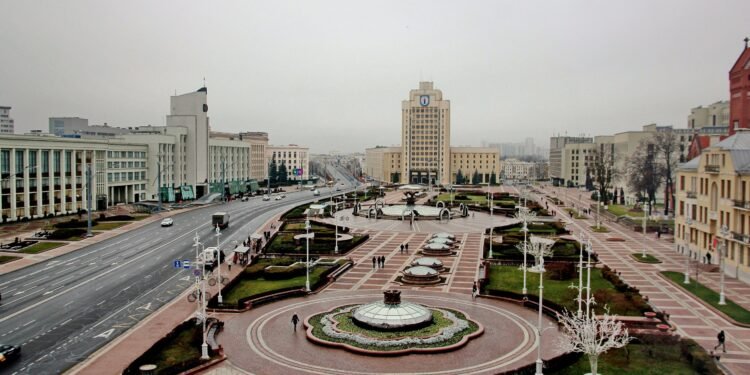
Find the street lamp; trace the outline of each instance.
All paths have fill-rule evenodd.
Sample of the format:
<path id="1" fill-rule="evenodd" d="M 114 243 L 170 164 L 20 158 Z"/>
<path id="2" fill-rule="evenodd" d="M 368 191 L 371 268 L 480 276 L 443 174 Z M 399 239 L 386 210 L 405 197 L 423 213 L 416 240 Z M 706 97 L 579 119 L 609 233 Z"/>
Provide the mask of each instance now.
<path id="1" fill-rule="evenodd" d="M 494 205 L 492 204 L 492 200 L 493 196 L 491 195 L 490 188 L 490 184 L 488 181 L 488 202 L 491 216 L 490 229 L 490 241 L 489 258 L 491 259 L 493 256 L 493 239 L 494 223 L 493 219 Z"/>
<path id="2" fill-rule="evenodd" d="M 691 252 L 690 248 L 690 244 L 692 239 L 691 226 L 693 221 L 691 217 L 687 217 L 686 224 L 688 229 L 686 235 L 686 245 L 688 252 L 686 255 L 686 260 L 684 276 L 684 284 L 690 284 L 689 275 L 689 268 Z"/>
<path id="3" fill-rule="evenodd" d="M 539 280 L 538 317 L 537 336 L 538 340 L 537 341 L 538 347 L 536 365 L 536 375 L 543 375 L 543 363 L 541 353 L 542 341 L 541 343 L 543 329 L 542 326 L 543 298 L 543 273 L 545 272 L 544 267 L 544 256 L 540 255 Z M 551 247 L 554 241 L 549 242 L 544 242 L 536 243 L 535 246 L 540 246 L 548 248 Z M 540 251 L 539 254 L 544 254 L 544 251 Z"/>
<path id="4" fill-rule="evenodd" d="M 722 242 L 719 246 L 720 250 L 720 273 L 721 271 L 720 280 L 720 298 L 718 304 L 721 305 L 726 305 L 725 294 L 724 290 L 725 270 L 725 259 L 727 248 L 726 243 L 726 239 L 729 234 L 729 230 L 726 225 L 721 226 L 720 233 L 722 237 Z"/>
<path id="5" fill-rule="evenodd" d="M 598 191 L 597 194 L 597 207 L 596 222 L 597 230 L 601 229 L 600 228 L 600 217 L 601 197 L 601 191 Z"/>
<path id="6" fill-rule="evenodd" d="M 206 302 L 205 298 L 206 292 L 205 279 L 205 259 L 203 259 L 200 286 L 201 315 L 202 325 L 202 334 L 201 357 L 202 360 L 206 360 L 210 359 L 208 352 L 208 346 L 206 342 Z M 199 254 L 203 254 L 203 250 L 199 252 L 198 248 L 203 249 L 203 244 L 199 240 L 197 232 L 194 238 L 194 245 L 196 248 L 196 263 L 199 259 Z"/>
<path id="7" fill-rule="evenodd" d="M 583 251 L 585 239 L 585 232 L 583 231 L 575 238 L 578 240 L 580 252 L 579 253 L 579 268 L 578 266 L 579 274 L 578 299 L 578 304 L 577 317 L 581 319 L 582 313 L 582 301 L 583 279 Z"/>
<path id="8" fill-rule="evenodd" d="M 305 222 L 306 238 L 306 279 L 305 288 L 306 292 L 310 292 L 311 291 L 310 287 L 309 272 L 309 238 L 310 234 L 309 232 L 310 228 L 310 224 L 309 217 L 307 218 Z"/>
<path id="9" fill-rule="evenodd" d="M 217 298 L 219 304 L 223 304 L 223 298 L 221 292 L 222 286 L 221 288 L 222 283 L 221 272 L 221 267 L 222 261 L 221 256 L 220 241 L 221 231 L 217 223 L 215 231 L 216 239 L 216 251 L 215 251 L 217 259 L 217 267 L 218 271 L 217 274 L 219 285 L 218 297 Z"/>
<path id="10" fill-rule="evenodd" d="M 649 202 L 645 202 L 643 206 L 644 215 L 643 216 L 643 232 L 644 240 L 646 236 L 647 222 L 647 218 L 650 204 Z M 646 242 L 644 242 L 642 253 L 641 257 L 644 258 L 646 257 Z"/>
<path id="11" fill-rule="evenodd" d="M 342 215 L 336 218 L 335 221 L 335 226 L 336 230 L 335 235 L 335 244 L 334 253 L 337 254 L 339 253 L 338 242 L 338 223 L 339 221 L 343 222 L 349 220 L 349 218 L 345 216 L 342 213 Z"/>

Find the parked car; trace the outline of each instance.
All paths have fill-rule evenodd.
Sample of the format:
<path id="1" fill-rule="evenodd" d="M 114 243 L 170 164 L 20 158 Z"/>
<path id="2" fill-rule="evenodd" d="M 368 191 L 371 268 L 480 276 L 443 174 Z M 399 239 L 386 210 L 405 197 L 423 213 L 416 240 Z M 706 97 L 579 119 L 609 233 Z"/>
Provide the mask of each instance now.
<path id="1" fill-rule="evenodd" d="M 171 218 L 166 218 L 161 221 L 161 226 L 163 227 L 172 226 L 173 224 L 173 219 Z"/>
<path id="2" fill-rule="evenodd" d="M 275 198 L 275 200 L 281 200 L 282 198 L 282 196 L 280 195 L 276 195 Z"/>
<path id="3" fill-rule="evenodd" d="M 270 201 L 270 196 L 266 194 L 266 195 L 263 196 L 262 200 L 265 201 Z"/>
<path id="4" fill-rule="evenodd" d="M 247 196 L 243 196 L 241 199 L 242 203 L 243 202 L 249 201 L 249 197 Z"/>
<path id="5" fill-rule="evenodd" d="M 0 366 L 10 362 L 19 358 L 21 353 L 21 346 L 6 345 L 0 344 Z"/>
<path id="6" fill-rule="evenodd" d="M 281 198 L 286 198 L 286 196 L 287 195 L 283 194 L 282 193 Z"/>

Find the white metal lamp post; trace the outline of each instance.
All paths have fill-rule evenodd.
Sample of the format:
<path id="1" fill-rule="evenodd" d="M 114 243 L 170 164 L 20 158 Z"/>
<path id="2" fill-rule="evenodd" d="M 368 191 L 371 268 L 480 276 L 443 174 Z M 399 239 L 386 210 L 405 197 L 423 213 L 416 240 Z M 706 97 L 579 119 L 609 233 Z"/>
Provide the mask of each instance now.
<path id="1" fill-rule="evenodd" d="M 311 290 L 310 286 L 309 273 L 309 250 L 310 222 L 308 218 L 305 222 L 306 238 L 306 277 L 305 290 L 308 292 L 312 291 Z"/>
<path id="2" fill-rule="evenodd" d="M 686 242 L 686 246 L 688 254 L 686 254 L 686 260 L 684 276 L 684 284 L 690 284 L 689 273 L 689 268 L 691 252 L 690 248 L 691 238 L 691 232 L 692 218 L 687 216 L 686 222 L 687 228 L 686 239 L 685 237 Z"/>
<path id="3" fill-rule="evenodd" d="M 490 240 L 489 259 L 493 258 L 493 242 L 494 220 L 493 214 L 494 210 L 494 206 L 492 203 L 492 198 L 493 198 L 490 191 L 490 185 L 488 181 L 488 200 L 490 211 Z"/>
<path id="4" fill-rule="evenodd" d="M 220 241 L 221 231 L 217 223 L 215 231 L 216 235 L 216 246 L 217 268 L 218 269 L 217 273 L 219 288 L 217 299 L 218 303 L 221 304 L 223 303 L 223 298 L 221 292 L 222 286 L 221 269 L 222 261 L 221 256 Z"/>
<path id="5" fill-rule="evenodd" d="M 651 203 L 647 202 L 643 205 L 643 213 L 644 211 L 643 220 L 643 225 L 642 223 L 643 228 L 643 232 L 644 240 L 646 236 L 647 224 L 647 218 L 650 204 Z M 641 257 L 644 258 L 646 257 L 646 243 L 644 242 L 642 253 Z"/>
<path id="6" fill-rule="evenodd" d="M 720 251 L 719 255 L 720 259 L 720 298 L 718 304 L 721 305 L 726 305 L 725 294 L 724 282 L 725 278 L 725 259 L 727 248 L 726 243 L 727 239 L 726 239 L 729 234 L 729 230 L 727 226 L 723 225 L 720 230 L 720 233 L 722 237 L 722 242 L 719 246 Z"/>
<path id="7" fill-rule="evenodd" d="M 600 228 L 600 217 L 601 197 L 601 193 L 599 190 L 597 193 L 597 206 L 596 225 L 598 231 Z"/>
<path id="8" fill-rule="evenodd" d="M 591 262 L 592 244 L 590 238 L 587 244 L 587 284 L 586 291 L 587 289 L 586 310 L 586 314 L 587 320 L 590 316 L 591 291 L 591 269 L 592 267 Z"/>
<path id="9" fill-rule="evenodd" d="M 201 355 L 201 359 L 206 360 L 210 359 L 208 352 L 208 346 L 206 342 L 206 302 L 205 297 L 206 293 L 205 276 L 205 259 L 203 259 L 202 265 L 200 285 L 201 321 L 202 319 L 202 336 Z M 199 255 L 203 252 L 198 249 L 203 249 L 203 244 L 199 240 L 197 232 L 194 238 L 194 245 L 196 248 L 196 264 L 199 259 Z"/>
<path id="10" fill-rule="evenodd" d="M 578 240 L 580 252 L 579 253 L 579 264 L 578 268 L 579 272 L 578 300 L 578 304 L 577 317 L 580 318 L 582 317 L 582 301 L 583 279 L 583 252 L 585 239 L 583 230 L 576 238 Z"/>
<path id="11" fill-rule="evenodd" d="M 536 365 L 536 375 L 543 375 L 543 363 L 541 353 L 542 341 L 541 343 L 543 329 L 542 326 L 543 298 L 543 283 L 544 263 L 544 255 L 540 256 L 539 279 L 538 313 L 537 340 L 538 347 Z M 533 244 L 536 246 L 540 246 L 549 249 L 554 243 L 554 241 L 544 241 Z M 544 254 L 545 250 L 540 250 L 539 254 Z"/>

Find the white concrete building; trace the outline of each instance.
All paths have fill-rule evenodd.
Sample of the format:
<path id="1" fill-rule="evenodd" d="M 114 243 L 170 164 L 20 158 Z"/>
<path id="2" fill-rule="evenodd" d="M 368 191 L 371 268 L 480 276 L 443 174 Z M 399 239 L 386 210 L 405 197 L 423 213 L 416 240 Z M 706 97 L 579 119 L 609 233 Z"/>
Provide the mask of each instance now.
<path id="1" fill-rule="evenodd" d="M 112 138 L 120 135 L 129 133 L 130 129 L 115 127 L 111 127 L 106 124 L 102 125 L 88 125 L 88 119 L 76 117 L 51 117 L 49 120 L 49 133 L 60 137 L 83 138 Z"/>
<path id="2" fill-rule="evenodd" d="M 294 143 L 289 145 L 268 145 L 266 153 L 266 165 L 270 164 L 272 159 L 276 160 L 277 167 L 283 163 L 287 171 L 287 179 L 290 181 L 301 180 L 305 180 L 309 179 L 309 148 L 299 146 Z"/>
<path id="3" fill-rule="evenodd" d="M 537 163 L 533 162 L 527 162 L 512 158 L 510 159 L 505 159 L 501 161 L 501 177 L 505 180 L 519 181 L 532 180 L 537 180 Z"/>
<path id="4" fill-rule="evenodd" d="M 689 129 L 700 129 L 704 127 L 728 127 L 730 115 L 729 101 L 719 101 L 707 106 L 699 106 L 695 108 L 692 108 L 690 114 L 687 119 Z"/>
<path id="5" fill-rule="evenodd" d="M 125 141 L 79 139 L 17 135 L 0 135 L 0 197 L 0 211 L 4 220 L 12 221 L 28 218 L 77 212 L 87 207 L 86 174 L 87 168 L 91 167 L 92 187 L 92 209 L 102 209 L 117 202 L 136 202 L 143 199 L 148 176 L 145 164 L 148 149 L 145 145 L 129 143 Z"/>
<path id="6" fill-rule="evenodd" d="M 6 106 L 0 106 L 0 134 L 14 134 L 14 120 L 10 116 L 10 111 L 12 107 Z"/>

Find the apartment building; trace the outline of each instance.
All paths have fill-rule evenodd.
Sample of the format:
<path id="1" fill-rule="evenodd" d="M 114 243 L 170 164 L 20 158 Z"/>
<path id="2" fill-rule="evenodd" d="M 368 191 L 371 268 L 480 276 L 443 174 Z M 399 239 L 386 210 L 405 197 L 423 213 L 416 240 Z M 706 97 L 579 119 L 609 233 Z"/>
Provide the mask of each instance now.
<path id="1" fill-rule="evenodd" d="M 272 159 L 276 161 L 277 167 L 284 163 L 287 173 L 287 178 L 289 181 L 302 180 L 309 180 L 309 148 L 293 144 L 289 145 L 269 145 L 266 150 L 266 165 L 270 164 Z"/>
<path id="2" fill-rule="evenodd" d="M 676 179 L 677 183 L 675 229 L 675 241 L 679 251 L 690 255 L 695 259 L 705 260 L 708 253 L 712 254 L 712 263 L 717 264 L 721 254 L 717 245 L 725 241 L 727 245 L 726 260 L 726 273 L 746 281 L 750 281 L 750 129 L 738 128 L 735 134 L 708 148 L 699 156 L 680 166 Z M 721 233 L 722 225 L 729 230 L 725 238 Z"/>

